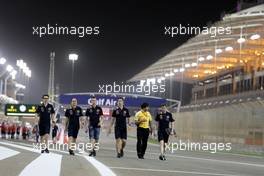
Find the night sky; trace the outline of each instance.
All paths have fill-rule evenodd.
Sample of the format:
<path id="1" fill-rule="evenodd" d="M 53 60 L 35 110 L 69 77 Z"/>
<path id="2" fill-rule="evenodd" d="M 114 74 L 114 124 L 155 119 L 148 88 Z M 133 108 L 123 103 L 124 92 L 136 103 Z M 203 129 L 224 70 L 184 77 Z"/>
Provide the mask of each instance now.
<path id="1" fill-rule="evenodd" d="M 164 26 L 183 24 L 189 24 L 195 26 L 205 26 L 209 21 L 213 22 L 219 20 L 222 12 L 235 12 L 237 2 L 235 0 L 193 1 L 173 1 L 161 1 L 157 2 L 151 1 L 146 1 L 145 3 L 109 1 L 94 3 L 87 1 L 85 4 L 77 1 L 71 1 L 71 3 L 67 3 L 63 1 L 47 3 L 46 1 L 33 2 L 25 1 L 15 4 L 16 3 L 1 2 L 0 9 L 0 57 L 5 57 L 8 61 L 14 65 L 17 59 L 21 58 L 27 62 L 32 71 L 32 77 L 30 87 L 30 95 L 27 91 L 25 100 L 29 103 L 34 103 L 39 102 L 41 95 L 47 92 L 48 84 L 49 60 L 49 51 L 56 51 L 55 78 L 55 84 L 59 84 L 61 93 L 65 93 L 70 92 L 71 86 L 71 63 L 68 59 L 68 54 L 74 52 L 79 55 L 79 59 L 75 65 L 75 81 L 74 92 L 83 92 L 98 91 L 98 84 L 112 83 L 114 81 L 125 81 L 162 57 L 192 36 L 182 36 L 171 38 L 164 35 Z M 100 26 L 100 34 L 97 36 L 87 36 L 83 39 L 76 36 L 45 36 L 41 38 L 32 34 L 33 31 L 32 26 L 45 26 L 48 24 L 62 26 Z"/>

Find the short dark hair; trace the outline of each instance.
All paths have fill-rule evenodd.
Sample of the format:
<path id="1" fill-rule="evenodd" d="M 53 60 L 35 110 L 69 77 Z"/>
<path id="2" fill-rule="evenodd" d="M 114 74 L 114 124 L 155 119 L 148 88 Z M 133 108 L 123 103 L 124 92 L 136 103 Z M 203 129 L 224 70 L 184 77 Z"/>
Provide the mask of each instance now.
<path id="1" fill-rule="evenodd" d="M 41 97 L 44 99 L 45 98 L 49 98 L 49 95 L 47 94 L 45 94 Z"/>
<path id="2" fill-rule="evenodd" d="M 122 100 L 124 101 L 124 98 L 122 97 L 118 97 L 117 100 L 121 99 Z"/>
<path id="3" fill-rule="evenodd" d="M 91 99 L 96 99 L 96 97 L 94 96 L 92 96 Z"/>
<path id="4" fill-rule="evenodd" d="M 166 104 L 161 104 L 160 107 L 166 106 Z"/>
<path id="5" fill-rule="evenodd" d="M 145 109 L 143 108 L 149 107 L 149 104 L 144 102 L 144 103 L 141 104 L 141 109 Z"/>

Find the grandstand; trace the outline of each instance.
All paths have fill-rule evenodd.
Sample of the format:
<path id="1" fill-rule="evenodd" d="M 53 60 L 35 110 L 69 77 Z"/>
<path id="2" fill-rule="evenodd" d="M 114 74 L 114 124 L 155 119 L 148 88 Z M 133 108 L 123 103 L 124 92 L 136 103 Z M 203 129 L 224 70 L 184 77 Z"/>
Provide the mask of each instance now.
<path id="1" fill-rule="evenodd" d="M 264 92 L 264 4 L 260 4 L 231 14 L 227 14 L 219 21 L 211 25 L 211 27 L 231 27 L 231 33 L 213 37 L 208 34 L 200 34 L 195 36 L 154 63 L 130 79 L 129 81 L 136 82 L 155 78 L 158 82 L 163 81 L 172 81 L 188 83 L 193 85 L 191 93 L 191 102 L 181 107 L 180 113 L 175 113 L 176 119 L 176 129 L 180 138 L 188 140 L 198 141 L 231 142 L 240 149 L 252 150 L 260 152 L 263 152 L 264 142 L 264 117 L 263 119 Z"/>
<path id="2" fill-rule="evenodd" d="M 180 81 L 193 84 L 194 86 L 192 90 L 192 101 L 213 97 L 232 94 L 240 93 L 252 90 L 263 89 L 264 83 L 264 27 L 264 6 L 263 4 L 235 13 L 224 16 L 222 20 L 212 25 L 211 27 L 231 27 L 231 34 L 219 35 L 213 37 L 209 34 L 201 34 L 191 39 L 139 73 L 129 80 L 132 81 L 137 81 L 154 78 L 163 80 L 166 79 Z"/>

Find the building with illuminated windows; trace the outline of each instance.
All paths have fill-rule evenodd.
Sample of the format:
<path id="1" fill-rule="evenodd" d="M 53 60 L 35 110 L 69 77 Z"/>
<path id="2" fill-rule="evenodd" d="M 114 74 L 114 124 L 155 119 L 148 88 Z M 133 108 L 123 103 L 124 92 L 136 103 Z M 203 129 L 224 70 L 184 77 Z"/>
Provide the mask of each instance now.
<path id="1" fill-rule="evenodd" d="M 264 6 L 263 4 L 235 13 L 224 16 L 222 20 L 212 25 L 212 27 L 221 28 L 229 28 L 231 29 L 230 33 L 226 34 L 217 35 L 213 38 L 211 34 L 202 34 L 195 36 L 179 47 L 175 49 L 147 68 L 133 77 L 130 81 L 137 81 L 147 79 L 155 78 L 159 81 L 167 79 L 172 79 L 177 81 L 181 81 L 193 84 L 192 95 L 192 101 L 196 101 L 213 97 L 240 93 L 255 90 L 262 90 L 264 85 Z"/>
<path id="2" fill-rule="evenodd" d="M 231 142 L 237 146 L 250 146 L 259 151 L 263 149 L 264 145 L 264 100 L 264 8 L 264 4 L 260 4 L 231 14 L 226 14 L 221 20 L 211 25 L 217 27 L 230 28 L 231 32 L 227 34 L 217 35 L 213 37 L 209 34 L 200 34 L 190 39 L 179 47 L 175 49 L 133 77 L 130 81 L 137 81 L 151 79 L 155 78 L 159 82 L 176 81 L 192 84 L 191 99 L 189 103 L 181 107 L 180 113 L 175 113 L 176 121 L 176 129 L 181 139 L 187 139 L 195 141 Z"/>

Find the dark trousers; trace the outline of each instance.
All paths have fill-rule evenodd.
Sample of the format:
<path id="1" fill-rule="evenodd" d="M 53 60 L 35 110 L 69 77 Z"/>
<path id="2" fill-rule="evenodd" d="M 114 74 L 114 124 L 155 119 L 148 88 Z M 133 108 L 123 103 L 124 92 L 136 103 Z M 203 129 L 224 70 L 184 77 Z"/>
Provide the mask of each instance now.
<path id="1" fill-rule="evenodd" d="M 148 128 L 144 128 L 138 127 L 137 130 L 137 154 L 140 156 L 144 156 L 145 154 L 145 150 L 146 152 L 147 145 L 149 134 L 149 130 Z"/>

